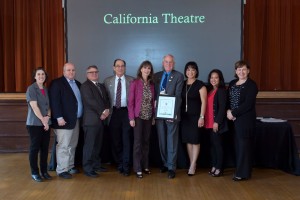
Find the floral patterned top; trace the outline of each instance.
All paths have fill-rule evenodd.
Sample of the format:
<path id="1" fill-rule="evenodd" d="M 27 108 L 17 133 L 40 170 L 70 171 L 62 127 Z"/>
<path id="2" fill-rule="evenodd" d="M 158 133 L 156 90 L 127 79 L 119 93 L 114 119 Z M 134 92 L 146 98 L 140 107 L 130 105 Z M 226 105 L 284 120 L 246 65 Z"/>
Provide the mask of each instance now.
<path id="1" fill-rule="evenodd" d="M 152 115 L 152 103 L 151 105 L 152 100 L 152 96 L 149 84 L 144 84 L 143 89 L 143 94 L 141 107 L 139 117 L 144 120 L 148 120 L 151 119 Z"/>

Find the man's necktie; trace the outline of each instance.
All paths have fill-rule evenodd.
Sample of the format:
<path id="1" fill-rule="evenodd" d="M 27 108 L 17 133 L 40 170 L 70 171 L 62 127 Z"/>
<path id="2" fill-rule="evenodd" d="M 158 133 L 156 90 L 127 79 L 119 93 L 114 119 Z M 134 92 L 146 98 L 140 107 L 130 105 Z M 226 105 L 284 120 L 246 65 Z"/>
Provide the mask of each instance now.
<path id="1" fill-rule="evenodd" d="M 121 106 L 121 78 L 118 79 L 117 91 L 116 96 L 116 100 L 115 107 L 120 108 Z"/>
<path id="2" fill-rule="evenodd" d="M 103 95 L 101 89 L 101 84 L 98 82 L 96 82 L 96 85 L 99 91 L 102 98 L 103 98 Z"/>
<path id="3" fill-rule="evenodd" d="M 166 87 L 168 78 L 168 74 L 166 73 L 163 80 L 162 85 L 161 91 L 162 90 L 166 90 Z"/>

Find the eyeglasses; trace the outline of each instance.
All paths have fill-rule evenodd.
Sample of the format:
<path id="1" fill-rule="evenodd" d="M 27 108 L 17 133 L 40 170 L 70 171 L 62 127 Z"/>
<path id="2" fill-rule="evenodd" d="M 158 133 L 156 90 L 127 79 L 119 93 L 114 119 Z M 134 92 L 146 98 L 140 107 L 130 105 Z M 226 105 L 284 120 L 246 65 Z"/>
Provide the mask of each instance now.
<path id="1" fill-rule="evenodd" d="M 99 71 L 89 71 L 91 72 L 86 72 L 89 74 L 98 74 Z"/>

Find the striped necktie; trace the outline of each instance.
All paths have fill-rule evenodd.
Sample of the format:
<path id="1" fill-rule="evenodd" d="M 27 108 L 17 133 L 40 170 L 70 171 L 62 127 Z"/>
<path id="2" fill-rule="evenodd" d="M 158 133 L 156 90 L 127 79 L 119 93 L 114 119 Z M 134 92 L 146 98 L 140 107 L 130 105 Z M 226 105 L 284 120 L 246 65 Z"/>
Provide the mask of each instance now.
<path id="1" fill-rule="evenodd" d="M 116 96 L 116 100 L 115 107 L 120 108 L 121 106 L 121 78 L 118 79 L 117 91 Z"/>

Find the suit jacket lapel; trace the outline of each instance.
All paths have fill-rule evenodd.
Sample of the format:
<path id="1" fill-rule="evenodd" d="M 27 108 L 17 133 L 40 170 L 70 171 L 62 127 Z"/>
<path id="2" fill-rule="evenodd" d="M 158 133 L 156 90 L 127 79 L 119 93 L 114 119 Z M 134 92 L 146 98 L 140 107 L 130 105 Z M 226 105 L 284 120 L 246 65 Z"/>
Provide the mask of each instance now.
<path id="1" fill-rule="evenodd" d="M 128 98 L 126 98 L 128 101 L 129 93 L 130 85 L 130 81 L 126 75 L 123 76 L 125 76 L 126 84 L 126 97 Z"/>
<path id="2" fill-rule="evenodd" d="M 68 88 L 68 89 L 73 95 L 76 100 L 77 100 L 74 92 L 73 91 L 73 90 L 70 84 L 67 79 L 67 77 L 66 79 L 63 75 L 62 80 L 62 81 L 66 88 Z"/>
<path id="3" fill-rule="evenodd" d="M 115 80 L 116 76 L 112 76 L 109 80 L 109 91 L 111 103 L 110 101 L 111 105 L 112 108 L 114 105 L 114 97 L 115 99 L 114 95 L 115 85 Z"/>

